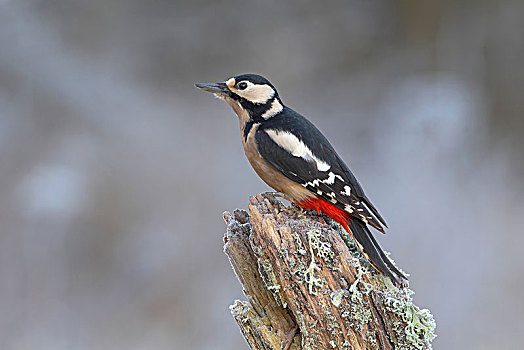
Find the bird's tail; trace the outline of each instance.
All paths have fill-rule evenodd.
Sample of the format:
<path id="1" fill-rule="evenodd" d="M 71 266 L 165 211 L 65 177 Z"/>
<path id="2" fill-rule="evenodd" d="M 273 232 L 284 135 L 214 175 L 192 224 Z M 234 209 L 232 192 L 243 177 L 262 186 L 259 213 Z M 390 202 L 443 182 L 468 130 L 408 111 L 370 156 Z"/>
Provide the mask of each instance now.
<path id="1" fill-rule="evenodd" d="M 373 236 L 366 224 L 360 220 L 353 218 L 349 220 L 349 228 L 361 251 L 376 269 L 390 277 L 396 284 L 406 288 L 408 282 L 407 278 L 391 261 L 381 248 L 380 246 Z"/>
<path id="2" fill-rule="evenodd" d="M 408 281 L 406 276 L 400 272 L 383 251 L 373 236 L 364 222 L 356 218 L 352 218 L 349 213 L 341 209 L 326 201 L 319 199 L 297 202 L 296 204 L 307 209 L 312 209 L 324 213 L 343 226 L 345 230 L 352 234 L 356 241 L 359 248 L 366 257 L 378 271 L 387 275 L 398 285 L 402 287 L 406 287 Z"/>

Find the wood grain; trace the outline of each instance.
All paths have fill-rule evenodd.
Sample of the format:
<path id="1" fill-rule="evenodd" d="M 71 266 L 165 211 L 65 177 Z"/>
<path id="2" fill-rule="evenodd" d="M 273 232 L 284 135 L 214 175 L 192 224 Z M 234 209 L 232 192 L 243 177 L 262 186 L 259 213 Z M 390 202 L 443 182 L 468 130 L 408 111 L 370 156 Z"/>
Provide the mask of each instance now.
<path id="1" fill-rule="evenodd" d="M 358 250 L 351 237 L 336 224 L 321 216 L 306 213 L 295 207 L 287 207 L 270 195 L 256 195 L 250 199 L 248 211 L 240 210 L 223 213 L 228 228 L 224 238 L 224 249 L 243 288 L 247 301 L 235 301 L 230 309 L 243 335 L 251 349 L 283 349 L 294 329 L 298 327 L 289 349 L 430 349 L 434 334 L 435 323 L 429 311 L 420 309 L 412 303 L 410 289 L 399 290 L 384 276 L 376 274 Z"/>

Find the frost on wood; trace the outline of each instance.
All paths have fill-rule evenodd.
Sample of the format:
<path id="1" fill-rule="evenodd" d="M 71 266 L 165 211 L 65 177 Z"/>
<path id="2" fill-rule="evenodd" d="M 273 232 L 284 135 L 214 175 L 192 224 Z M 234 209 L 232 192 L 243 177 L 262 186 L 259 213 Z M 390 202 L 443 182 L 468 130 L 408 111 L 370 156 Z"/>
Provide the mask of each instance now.
<path id="1" fill-rule="evenodd" d="M 235 301 L 230 309 L 243 335 L 251 349 L 279 350 L 287 346 L 291 349 L 407 349 L 431 349 L 431 342 L 434 338 L 435 323 L 429 310 L 417 308 L 412 302 L 410 289 L 400 290 L 391 284 L 388 278 L 376 273 L 359 251 L 351 237 L 333 221 L 326 222 L 323 216 L 310 215 L 295 207 L 287 207 L 271 196 L 258 195 L 251 198 L 248 212 L 238 209 L 231 213 L 223 213 L 228 228 L 224 238 L 224 249 L 243 288 L 247 301 Z"/>

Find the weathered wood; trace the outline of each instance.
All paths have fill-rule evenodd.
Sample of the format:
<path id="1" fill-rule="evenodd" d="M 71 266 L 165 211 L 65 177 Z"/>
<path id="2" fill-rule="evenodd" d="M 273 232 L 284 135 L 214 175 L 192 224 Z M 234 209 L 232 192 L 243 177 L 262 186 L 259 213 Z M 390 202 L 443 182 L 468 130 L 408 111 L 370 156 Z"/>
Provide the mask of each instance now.
<path id="1" fill-rule="evenodd" d="M 350 236 L 335 223 L 324 217 L 305 213 L 296 207 L 287 207 L 273 197 L 258 195 L 251 198 L 248 212 L 236 209 L 233 213 L 223 213 L 228 228 L 224 238 L 224 249 L 243 288 L 248 301 L 237 301 L 230 307 L 231 311 L 251 349 L 280 350 L 287 346 L 291 349 L 430 349 L 434 334 L 435 323 L 430 312 L 414 305 L 410 296 L 412 292 L 408 289 L 400 290 L 385 277 L 376 273 L 362 255 Z M 293 340 L 286 344 L 288 338 Z"/>

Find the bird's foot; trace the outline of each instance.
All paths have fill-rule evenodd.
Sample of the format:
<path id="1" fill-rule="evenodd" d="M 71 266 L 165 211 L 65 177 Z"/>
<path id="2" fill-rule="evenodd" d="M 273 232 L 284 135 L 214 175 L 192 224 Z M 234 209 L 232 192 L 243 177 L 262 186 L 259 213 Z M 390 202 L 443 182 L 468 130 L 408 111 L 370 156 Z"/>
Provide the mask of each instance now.
<path id="1" fill-rule="evenodd" d="M 296 206 L 293 199 L 284 193 L 280 192 L 273 192 L 269 191 L 267 192 L 261 193 L 262 197 L 268 199 L 273 205 L 277 204 L 279 208 L 281 203 L 282 205 L 283 203 L 277 199 L 280 198 L 290 202 L 292 206 Z"/>
<path id="2" fill-rule="evenodd" d="M 288 201 L 292 203 L 294 203 L 294 200 L 286 194 L 281 192 L 275 192 L 269 191 L 261 194 L 263 197 L 276 200 L 276 198 L 281 198 Z"/>
<path id="3" fill-rule="evenodd" d="M 281 204 L 282 203 L 278 200 L 279 196 L 281 199 L 280 193 L 278 192 L 264 192 L 260 194 L 262 195 L 261 196 L 269 201 L 272 205 L 278 207 L 276 208 L 280 208 Z"/>

